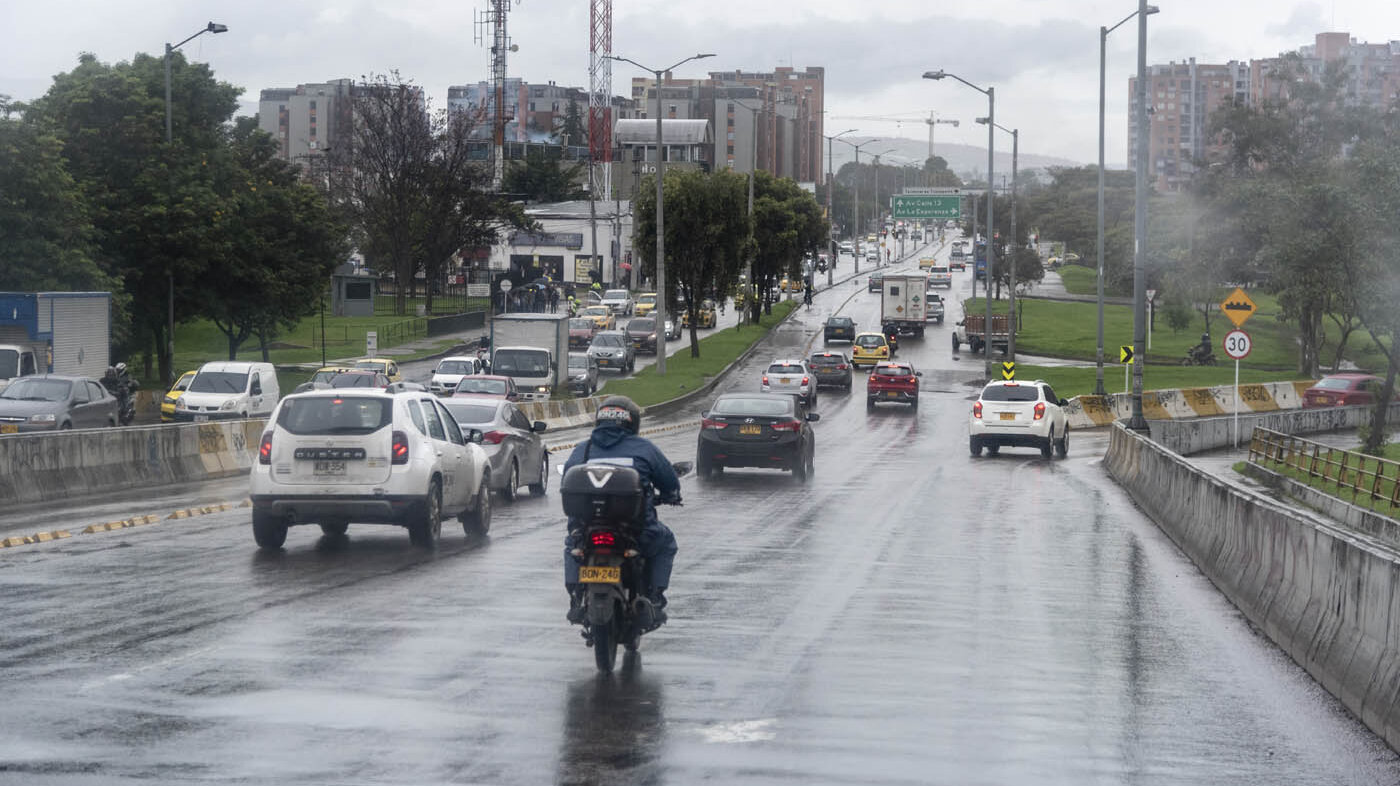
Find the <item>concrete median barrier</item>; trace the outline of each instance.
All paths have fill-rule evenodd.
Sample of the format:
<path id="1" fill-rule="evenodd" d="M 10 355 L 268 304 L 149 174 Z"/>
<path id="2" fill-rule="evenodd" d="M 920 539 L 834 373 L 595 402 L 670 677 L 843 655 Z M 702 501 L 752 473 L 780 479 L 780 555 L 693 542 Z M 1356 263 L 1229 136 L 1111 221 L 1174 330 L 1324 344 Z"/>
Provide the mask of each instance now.
<path id="1" fill-rule="evenodd" d="M 1238 409 L 1242 413 L 1269 412 L 1300 409 L 1302 405 L 1302 391 L 1314 383 L 1307 381 L 1241 384 L 1238 408 L 1233 385 L 1204 388 L 1170 389 L 1143 392 L 1143 415 L 1149 421 L 1173 421 L 1233 414 Z M 1072 428 L 1090 428 L 1108 425 L 1131 416 L 1132 396 L 1126 392 L 1102 396 L 1085 395 L 1072 398 L 1066 411 Z"/>
<path id="2" fill-rule="evenodd" d="M 1196 565 L 1248 619 L 1393 748 L 1400 748 L 1400 577 L 1400 555 L 1361 534 L 1346 531 L 1320 518 L 1285 506 L 1264 495 L 1230 485 L 1189 464 L 1181 455 L 1117 424 L 1113 427 L 1104 467 Z"/>

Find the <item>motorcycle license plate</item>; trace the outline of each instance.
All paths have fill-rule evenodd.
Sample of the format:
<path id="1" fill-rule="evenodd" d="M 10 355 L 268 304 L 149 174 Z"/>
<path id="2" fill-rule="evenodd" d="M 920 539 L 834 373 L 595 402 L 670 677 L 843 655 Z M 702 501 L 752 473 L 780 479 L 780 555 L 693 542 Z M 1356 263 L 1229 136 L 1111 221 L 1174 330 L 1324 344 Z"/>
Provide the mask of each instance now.
<path id="1" fill-rule="evenodd" d="M 743 435 L 756 435 L 762 433 L 762 427 L 759 425 L 741 425 L 738 432 Z"/>
<path id="2" fill-rule="evenodd" d="M 1015 420 L 1017 416 L 1015 412 L 1000 412 L 999 416 L 1001 420 Z"/>
<path id="3" fill-rule="evenodd" d="M 597 566 L 580 566 L 580 583 L 619 583 L 621 579 L 621 567 Z"/>
<path id="4" fill-rule="evenodd" d="M 19 429 L 17 424 L 0 424 L 0 434 L 11 434 L 18 433 Z"/>
<path id="5" fill-rule="evenodd" d="M 315 461 L 313 468 L 313 474 L 317 476 L 344 476 L 346 473 L 346 462 L 342 461 Z"/>

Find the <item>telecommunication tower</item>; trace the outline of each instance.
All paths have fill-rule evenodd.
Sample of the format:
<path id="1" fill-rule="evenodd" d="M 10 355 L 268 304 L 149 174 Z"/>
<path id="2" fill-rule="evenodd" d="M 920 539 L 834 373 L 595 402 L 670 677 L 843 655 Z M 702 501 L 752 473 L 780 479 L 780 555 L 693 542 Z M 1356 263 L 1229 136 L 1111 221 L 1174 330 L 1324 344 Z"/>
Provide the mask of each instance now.
<path id="1" fill-rule="evenodd" d="M 588 133 L 590 153 L 590 194 L 598 194 L 597 188 L 601 185 L 603 200 L 611 200 L 611 114 L 611 60 L 607 58 L 612 54 L 612 0 L 590 0 L 590 91 Z"/>

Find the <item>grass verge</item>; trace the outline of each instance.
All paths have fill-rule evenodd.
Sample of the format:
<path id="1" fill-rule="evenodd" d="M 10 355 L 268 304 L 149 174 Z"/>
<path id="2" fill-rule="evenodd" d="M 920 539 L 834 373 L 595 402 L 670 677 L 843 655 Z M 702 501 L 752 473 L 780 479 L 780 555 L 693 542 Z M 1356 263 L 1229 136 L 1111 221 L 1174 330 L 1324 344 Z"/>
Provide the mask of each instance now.
<path id="1" fill-rule="evenodd" d="M 1188 367 L 1163 365 L 1147 367 L 1144 372 L 1144 390 L 1210 387 L 1234 383 L 1234 367 Z M 1096 367 L 1039 366 L 1018 364 L 1016 370 L 1017 378 L 1026 380 L 1043 379 L 1051 385 L 1059 396 L 1066 397 L 1093 394 L 1096 384 Z M 1298 378 L 1296 371 L 1285 370 L 1248 369 L 1241 367 L 1240 383 L 1290 381 Z M 1104 383 L 1106 391 L 1111 394 L 1124 392 L 1122 365 L 1106 363 L 1104 369 Z"/>
<path id="2" fill-rule="evenodd" d="M 1394 476 L 1396 468 L 1393 464 L 1386 465 L 1378 482 L 1376 478 L 1377 468 L 1381 463 L 1376 458 L 1357 453 L 1347 452 L 1348 467 L 1344 470 L 1336 466 L 1322 465 L 1322 476 L 1315 476 L 1306 469 L 1286 462 L 1265 461 L 1261 465 L 1324 493 L 1352 504 L 1392 518 L 1400 518 L 1400 507 L 1390 503 L 1395 491 L 1396 481 Z M 1306 461 L 1311 457 L 1301 455 L 1297 460 Z M 1372 489 L 1380 498 L 1372 499 Z M 1362 486 L 1366 490 L 1358 490 L 1356 486 Z M 1391 476 L 1384 475 L 1387 470 Z"/>
<path id="3" fill-rule="evenodd" d="M 1094 269 L 1081 265 L 1063 265 L 1057 271 L 1067 292 L 1076 295 L 1097 295 L 1097 275 Z M 1110 293 L 1106 291 L 1106 295 L 1118 293 Z"/>
<path id="4" fill-rule="evenodd" d="M 773 305 L 771 314 L 761 317 L 759 326 L 739 326 L 727 328 L 701 339 L 699 343 L 700 358 L 693 358 L 688 351 L 683 350 L 667 357 L 667 374 L 663 377 L 658 375 L 654 366 L 649 366 L 630 378 L 609 382 L 603 393 L 629 396 L 640 406 L 644 407 L 670 400 L 701 387 L 760 340 L 798 305 L 800 301 L 782 301 Z"/>

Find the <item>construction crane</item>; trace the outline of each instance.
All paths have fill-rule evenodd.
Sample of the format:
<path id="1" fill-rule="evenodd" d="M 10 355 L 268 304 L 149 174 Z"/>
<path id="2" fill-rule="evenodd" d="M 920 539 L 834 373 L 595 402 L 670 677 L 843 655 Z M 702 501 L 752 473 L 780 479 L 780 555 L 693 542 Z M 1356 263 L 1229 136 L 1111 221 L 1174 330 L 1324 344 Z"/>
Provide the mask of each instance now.
<path id="1" fill-rule="evenodd" d="M 897 123 L 902 131 L 902 124 L 916 122 L 916 117 L 903 117 L 898 115 L 882 116 L 867 115 L 859 116 L 832 116 L 832 120 L 862 120 L 867 121 L 890 122 Z M 959 121 L 955 120 L 938 119 L 935 112 L 930 111 L 927 118 L 917 120 L 928 126 L 929 134 L 929 140 L 928 157 L 932 158 L 934 154 L 934 131 L 937 124 L 951 125 L 955 127 L 959 126 Z M 922 115 L 922 112 L 899 113 L 906 115 Z"/>
<path id="2" fill-rule="evenodd" d="M 924 121 L 928 126 L 928 159 L 934 158 L 934 135 L 936 124 L 949 124 L 955 127 L 959 126 L 959 120 L 952 120 L 940 119 L 936 117 L 936 113 L 930 110 L 929 117 Z"/>

